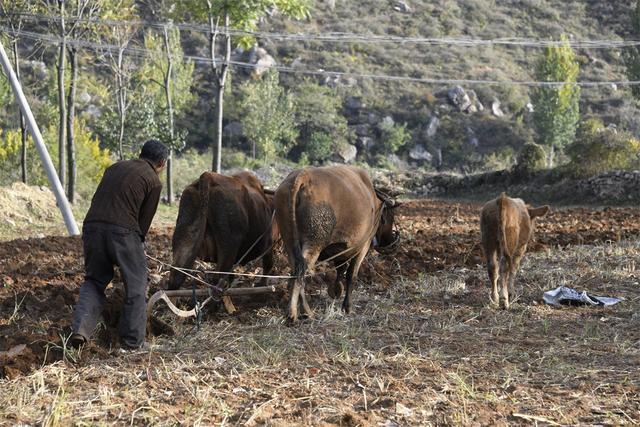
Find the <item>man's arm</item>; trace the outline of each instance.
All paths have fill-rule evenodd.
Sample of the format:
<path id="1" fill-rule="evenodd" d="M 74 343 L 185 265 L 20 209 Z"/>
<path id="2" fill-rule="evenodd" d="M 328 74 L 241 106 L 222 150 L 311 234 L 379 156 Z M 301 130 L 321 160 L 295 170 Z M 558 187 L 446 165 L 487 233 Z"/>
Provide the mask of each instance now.
<path id="1" fill-rule="evenodd" d="M 147 195 L 144 200 L 140 209 L 139 218 L 139 225 L 142 235 L 143 240 L 148 232 L 153 218 L 156 212 L 162 189 L 161 185 L 153 188 Z"/>

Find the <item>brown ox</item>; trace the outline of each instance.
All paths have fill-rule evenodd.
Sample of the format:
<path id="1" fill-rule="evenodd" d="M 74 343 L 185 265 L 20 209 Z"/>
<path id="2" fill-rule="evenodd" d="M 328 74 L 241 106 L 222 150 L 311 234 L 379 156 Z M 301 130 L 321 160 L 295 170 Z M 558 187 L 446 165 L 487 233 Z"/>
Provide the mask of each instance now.
<path id="1" fill-rule="evenodd" d="M 218 271 L 231 272 L 236 263 L 244 264 L 264 254 L 263 260 L 263 272 L 269 275 L 273 266 L 273 256 L 271 248 L 276 228 L 272 217 L 273 209 L 272 196 L 267 196 L 260 181 L 251 173 L 243 172 L 230 176 L 226 176 L 205 171 L 199 179 L 186 187 L 181 196 L 178 216 L 172 241 L 173 263 L 176 267 L 191 268 L 197 258 L 202 260 L 216 263 Z M 170 274 L 168 289 L 173 290 L 179 288 L 185 279 L 184 275 L 173 270 Z"/>
<path id="2" fill-rule="evenodd" d="M 495 305 L 501 304 L 505 309 L 509 309 L 510 297 L 515 295 L 514 282 L 521 260 L 525 253 L 527 245 L 533 235 L 535 224 L 535 218 L 543 216 L 550 210 L 549 206 L 531 208 L 520 199 L 509 198 L 503 192 L 499 197 L 486 203 L 482 209 L 480 222 L 483 248 L 487 261 L 487 266 L 489 277 L 492 287 L 491 302 Z M 498 281 L 501 277 L 502 282 L 500 298 L 498 294 Z"/>
<path id="3" fill-rule="evenodd" d="M 393 230 L 393 210 L 398 204 L 374 188 L 366 172 L 358 168 L 347 166 L 311 167 L 295 171 L 289 174 L 275 192 L 274 200 L 277 221 L 289 261 L 295 278 L 290 280 L 289 320 L 293 322 L 297 320 L 298 298 L 301 298 L 304 314 L 311 317 L 312 313 L 306 299 L 304 285 L 304 276 L 308 270 L 312 272 L 317 261 L 330 260 L 338 267 L 336 283 L 329 293 L 334 298 L 340 297 L 342 291 L 340 281 L 346 269 L 346 289 L 343 308 L 346 313 L 350 313 L 353 282 L 373 239 L 382 247 L 392 244 L 396 237 Z"/>

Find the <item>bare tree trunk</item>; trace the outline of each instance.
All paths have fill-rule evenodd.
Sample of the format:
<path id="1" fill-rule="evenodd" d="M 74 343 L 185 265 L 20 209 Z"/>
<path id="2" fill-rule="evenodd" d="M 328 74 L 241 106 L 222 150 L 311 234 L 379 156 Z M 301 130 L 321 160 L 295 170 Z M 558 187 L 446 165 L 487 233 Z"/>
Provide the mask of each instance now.
<path id="1" fill-rule="evenodd" d="M 19 108 L 19 118 L 21 133 L 21 179 L 23 183 L 27 184 L 27 130 L 25 120 L 21 110 Z M 18 53 L 18 40 L 14 38 L 12 43 L 14 60 L 14 65 L 16 76 L 20 82 L 19 51 Z"/>
<path id="2" fill-rule="evenodd" d="M 71 70 L 71 78 L 67 102 L 68 106 L 67 127 L 67 146 L 68 168 L 68 198 L 70 203 L 74 203 L 75 199 L 76 175 L 76 161 L 75 138 L 74 130 L 75 108 L 76 82 L 77 84 L 78 66 L 77 49 L 73 46 L 69 51 Z"/>
<path id="3" fill-rule="evenodd" d="M 64 0 L 58 0 L 60 12 L 60 29 L 61 43 L 59 47 L 58 70 L 58 92 L 59 114 L 58 145 L 58 159 L 59 163 L 58 168 L 59 179 L 63 188 L 65 187 L 65 179 L 66 175 L 65 164 L 66 126 L 66 104 L 64 74 L 66 63 L 66 48 L 65 15 L 65 4 Z"/>
<path id="4" fill-rule="evenodd" d="M 551 144 L 549 150 L 549 151 L 547 162 L 548 169 L 553 168 L 555 155 L 555 148 L 553 144 Z"/>
<path id="5" fill-rule="evenodd" d="M 228 12 L 225 12 L 225 61 L 218 67 L 215 61 L 215 33 L 213 31 L 213 21 L 210 16 L 210 29 L 212 36 L 210 37 L 212 61 L 216 80 L 217 97 L 215 112 L 215 120 L 216 126 L 214 131 L 215 139 L 215 143 L 213 155 L 213 163 L 212 168 L 215 172 L 220 173 L 221 169 L 222 141 L 223 125 L 223 112 L 224 92 L 231 53 L 231 37 L 228 28 L 230 24 L 230 17 Z"/>
<path id="6" fill-rule="evenodd" d="M 164 30 L 164 41 L 168 64 L 167 70 L 164 83 L 165 92 L 168 110 L 170 140 L 169 154 L 167 160 L 166 170 L 167 186 L 167 204 L 173 204 L 173 187 L 172 164 L 172 148 L 174 141 L 174 114 L 173 110 L 171 86 L 172 80 L 172 73 L 173 63 L 169 41 L 168 31 L 165 25 Z"/>
<path id="7" fill-rule="evenodd" d="M 126 106 L 125 91 L 123 79 L 123 48 L 119 48 L 118 53 L 117 65 L 118 69 L 116 75 L 117 102 L 119 118 L 118 152 L 119 161 L 123 159 L 123 144 L 126 113 Z"/>

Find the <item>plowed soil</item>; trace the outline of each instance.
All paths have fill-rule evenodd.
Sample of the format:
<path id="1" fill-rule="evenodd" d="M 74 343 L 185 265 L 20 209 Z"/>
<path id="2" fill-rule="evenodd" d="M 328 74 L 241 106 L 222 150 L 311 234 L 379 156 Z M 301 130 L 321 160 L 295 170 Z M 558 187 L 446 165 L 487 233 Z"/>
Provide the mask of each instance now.
<path id="1" fill-rule="evenodd" d="M 61 337 L 68 335 L 73 308 L 83 276 L 82 240 L 70 237 L 47 237 L 38 239 L 16 240 L 0 243 L 0 378 L 17 378 L 36 368 L 64 358 Z M 418 301 L 416 294 L 406 294 L 407 311 L 425 317 L 425 324 L 429 322 L 427 313 L 444 302 L 460 307 L 484 307 L 488 298 L 487 280 L 482 269 L 483 257 L 479 242 L 479 205 L 413 199 L 404 203 L 399 209 L 396 217 L 402 240 L 397 249 L 389 254 L 369 253 L 359 276 L 361 286 L 354 291 L 370 298 L 388 294 L 398 281 L 418 281 L 434 273 L 475 271 L 471 274 L 460 273 L 460 278 L 468 290 L 457 296 L 438 294 L 429 301 Z M 530 252 L 562 250 L 573 245 L 607 243 L 636 238 L 640 233 L 640 209 L 624 208 L 564 208 L 553 212 L 538 221 L 535 241 L 530 244 Z M 105 310 L 103 327 L 97 337 L 84 351 L 81 364 L 91 363 L 97 359 L 114 357 L 117 344 L 116 330 L 118 318 L 117 292 L 110 290 L 110 303 Z M 154 229 L 148 238 L 148 253 L 169 263 L 172 227 L 162 229 Z M 261 303 L 284 312 L 285 305 L 279 297 L 238 304 L 239 312 L 235 317 L 239 323 L 251 322 L 260 312 Z M 473 336 L 459 340 L 451 339 L 439 343 L 453 353 L 467 354 Z M 333 272 L 328 271 L 311 280 L 311 293 L 316 301 L 325 292 L 323 282 L 332 279 Z M 498 340 L 505 346 L 523 345 L 521 352 L 534 352 L 542 337 L 532 338 L 527 344 L 501 335 Z M 354 413 L 333 420 L 339 424 L 368 424 L 368 420 Z M 540 295 L 529 289 L 525 294 L 525 304 L 538 304 Z M 288 274 L 289 270 L 281 253 L 276 263 L 279 274 Z M 207 322 L 215 322 L 228 317 L 223 312 L 208 315 Z M 496 422 L 496 418 L 489 416 L 474 420 L 482 424 Z M 488 323 L 487 314 L 464 321 Z M 160 266 L 151 261 L 150 266 L 154 272 L 167 275 Z M 479 381 L 476 388 L 469 392 L 471 396 L 482 392 L 483 382 Z M 518 364 L 517 354 L 506 364 L 512 367 Z M 466 421 L 442 416 L 441 422 Z M 494 410 L 499 413 L 504 401 L 496 401 Z M 507 384 L 516 394 L 518 384 Z M 151 285 L 152 292 L 163 284 Z M 160 333 L 159 329 L 151 327 L 151 333 Z M 526 418 L 512 418 L 510 422 L 519 421 Z M 478 341 L 478 349 L 487 344 Z M 460 318 L 466 316 L 461 308 Z M 172 323 L 172 316 L 164 319 Z M 355 308 L 362 312 L 362 305 Z M 383 399 L 378 405 L 386 405 Z"/>

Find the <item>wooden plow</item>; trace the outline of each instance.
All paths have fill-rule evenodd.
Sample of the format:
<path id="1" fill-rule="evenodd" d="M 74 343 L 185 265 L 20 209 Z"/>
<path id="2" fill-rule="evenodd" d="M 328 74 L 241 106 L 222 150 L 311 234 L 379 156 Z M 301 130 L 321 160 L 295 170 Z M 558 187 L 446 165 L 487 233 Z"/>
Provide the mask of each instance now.
<path id="1" fill-rule="evenodd" d="M 172 312 L 178 316 L 186 318 L 196 316 L 203 307 L 215 297 L 221 298 L 226 310 L 230 313 L 236 312 L 236 310 L 230 297 L 258 295 L 274 293 L 278 292 L 284 289 L 286 284 L 282 283 L 277 285 L 250 287 L 230 288 L 219 291 L 215 289 L 202 289 L 190 290 L 186 289 L 176 290 L 162 290 L 158 291 L 151 296 L 147 304 L 147 317 L 150 317 L 154 306 L 160 300 L 164 301 Z M 189 310 L 183 310 L 179 308 L 173 303 L 172 298 L 189 297 L 207 297 L 203 303 Z"/>

